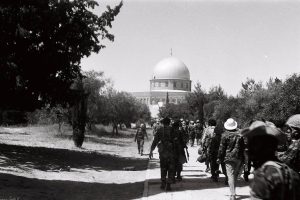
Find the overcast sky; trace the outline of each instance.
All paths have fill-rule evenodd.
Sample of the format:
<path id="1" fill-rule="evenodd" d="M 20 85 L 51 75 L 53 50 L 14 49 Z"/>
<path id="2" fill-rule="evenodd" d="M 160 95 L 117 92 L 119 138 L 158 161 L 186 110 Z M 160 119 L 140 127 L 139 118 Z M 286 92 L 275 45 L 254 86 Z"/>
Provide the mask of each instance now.
<path id="1" fill-rule="evenodd" d="M 153 68 L 157 62 L 170 55 L 170 49 L 173 48 L 173 55 L 183 61 L 190 70 L 191 78 L 194 85 L 198 80 L 206 90 L 213 86 L 221 84 L 227 94 L 236 95 L 241 88 L 241 83 L 245 81 L 247 77 L 253 78 L 258 81 L 266 81 L 271 77 L 276 77 L 284 79 L 289 75 L 300 72 L 300 1 L 273 1 L 269 0 L 251 1 L 242 0 L 238 1 L 203 1 L 180 0 L 174 1 L 150 1 L 129 1 L 125 1 L 120 13 L 115 19 L 111 32 L 116 36 L 113 43 L 106 42 L 107 47 L 98 53 L 82 60 L 83 70 L 91 70 L 104 71 L 105 75 L 113 80 L 116 89 L 130 92 L 137 91 L 148 91 Z M 118 1 L 111 1 L 105 2 L 101 1 L 101 6 L 108 4 L 116 5 Z M 100 14 L 100 8 L 96 11 Z"/>

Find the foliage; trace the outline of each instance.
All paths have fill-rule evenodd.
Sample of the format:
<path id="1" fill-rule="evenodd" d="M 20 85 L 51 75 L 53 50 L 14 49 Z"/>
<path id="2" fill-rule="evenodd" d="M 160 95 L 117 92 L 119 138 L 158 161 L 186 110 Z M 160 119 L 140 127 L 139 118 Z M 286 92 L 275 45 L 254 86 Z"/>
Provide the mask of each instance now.
<path id="1" fill-rule="evenodd" d="M 178 119 L 182 118 L 187 119 L 194 119 L 195 117 L 190 109 L 190 107 L 188 103 L 181 103 L 179 104 L 168 104 L 164 107 L 161 108 L 159 114 L 160 117 L 164 117 L 167 116 L 173 119 Z"/>
<path id="2" fill-rule="evenodd" d="M 128 126 L 131 122 L 141 121 L 145 122 L 146 121 L 150 122 L 150 112 L 148 107 L 140 102 L 130 94 L 126 92 L 119 92 L 112 89 L 107 92 L 100 100 L 99 102 L 104 109 L 99 118 L 102 123 L 109 123 L 113 124 L 114 130 L 117 135 L 118 133 L 118 125 L 125 124 Z"/>
<path id="3" fill-rule="evenodd" d="M 200 82 L 197 82 L 193 91 L 193 92 L 188 95 L 187 96 L 186 98 L 189 105 L 190 105 L 190 109 L 195 111 L 195 116 L 196 114 L 197 120 L 198 118 L 203 125 L 204 119 L 204 111 L 203 109 L 204 105 L 207 101 L 206 92 L 203 90 L 201 85 Z"/>
<path id="4" fill-rule="evenodd" d="M 236 97 L 226 95 L 223 89 L 219 86 L 211 88 L 208 93 L 202 90 L 202 93 L 205 98 L 205 102 L 203 106 L 204 115 L 206 119 L 214 118 L 220 122 L 218 123 L 224 123 L 229 117 L 236 119 L 241 128 L 242 127 L 248 126 L 251 121 L 256 120 L 266 120 L 274 122 L 277 126 L 282 126 L 289 116 L 300 113 L 300 75 L 296 74 L 293 74 L 285 80 L 281 80 L 277 78 L 273 79 L 271 78 L 264 86 L 262 82 L 257 82 L 253 79 L 249 78 L 242 84 L 242 87 L 239 93 Z M 201 104 L 197 104 L 192 101 L 190 105 L 195 115 Z M 194 94 L 192 94 L 192 100 L 197 102 Z M 197 101 L 201 103 L 201 100 Z"/>
<path id="5" fill-rule="evenodd" d="M 101 41 L 105 39 L 113 41 L 114 37 L 108 31 L 114 18 L 119 12 L 122 5 L 122 2 L 114 8 L 107 7 L 107 10 L 99 17 L 91 11 L 94 7 L 98 5 L 96 1 L 90 0 L 63 0 L 59 1 L 55 0 L 45 0 L 17 1 L 3 0 L 0 4 L 0 64 L 0 90 L 4 95 L 0 100 L 0 108 L 5 109 L 16 108 L 14 109 L 32 110 L 36 108 L 41 107 L 45 104 L 53 104 L 70 102 L 73 98 L 73 94 L 70 89 L 70 87 L 74 79 L 81 75 L 80 66 L 80 61 L 84 56 L 88 56 L 93 52 L 98 53 L 104 46 Z"/>

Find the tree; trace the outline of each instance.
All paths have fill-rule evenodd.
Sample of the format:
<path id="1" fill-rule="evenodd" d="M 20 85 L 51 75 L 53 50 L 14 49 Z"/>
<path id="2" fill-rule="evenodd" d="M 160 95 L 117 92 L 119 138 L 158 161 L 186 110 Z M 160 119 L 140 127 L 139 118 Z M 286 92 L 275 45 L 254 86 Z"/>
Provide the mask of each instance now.
<path id="1" fill-rule="evenodd" d="M 32 110 L 46 103 L 56 104 L 69 102 L 74 97 L 70 87 L 74 79 L 81 75 L 80 66 L 80 61 L 84 56 L 88 56 L 93 52 L 97 53 L 104 47 L 102 40 L 107 39 L 113 42 L 114 36 L 108 32 L 108 28 L 111 28 L 113 19 L 119 12 L 122 5 L 122 2 L 114 8 L 107 7 L 107 10 L 99 17 L 90 10 L 99 5 L 94 0 L 45 0 L 17 1 L 3 0 L 0 4 L 0 65 L 0 90 L 4 94 L 0 100 L 0 109 L 11 109 Z"/>
<path id="2" fill-rule="evenodd" d="M 82 77 L 80 66 L 80 61 L 84 56 L 88 56 L 93 52 L 98 53 L 101 49 L 105 47 L 102 42 L 105 38 L 113 42 L 114 36 L 108 32 L 108 28 L 112 28 L 112 22 L 122 6 L 122 2 L 114 8 L 107 7 L 107 10 L 103 12 L 101 16 L 94 14 L 91 10 L 98 6 L 97 2 L 92 0 L 46 0 L 16 1 L 2 0 L 0 6 L 0 64 L 0 86 L 1 92 L 5 94 L 0 100 L 0 109 L 8 109 L 15 108 L 25 110 L 32 110 L 46 103 L 53 105 L 60 103 L 63 105 L 68 104 L 73 105 L 73 117 L 78 117 L 78 119 L 73 119 L 74 137 L 75 146 L 81 146 L 84 136 L 84 127 L 85 119 L 84 115 L 86 110 L 86 95 L 81 87 Z M 71 87 L 75 79 L 76 83 Z"/>
<path id="3" fill-rule="evenodd" d="M 91 71 L 83 72 L 84 76 L 83 83 L 83 85 L 85 92 L 89 94 L 88 96 L 87 103 L 87 120 L 88 130 L 92 130 L 93 125 L 97 122 L 97 116 L 100 111 L 101 113 L 101 109 L 99 101 L 100 101 L 100 94 L 105 85 L 109 82 L 109 80 L 104 78 L 103 74 L 105 73 L 101 72 L 97 72 L 93 70 Z"/>
<path id="4" fill-rule="evenodd" d="M 149 108 L 145 105 L 138 102 L 136 98 L 135 98 L 130 94 L 126 92 L 119 92 L 114 90 L 110 90 L 106 96 L 106 99 L 102 101 L 105 105 L 106 109 L 104 116 L 103 115 L 104 122 L 108 122 L 112 124 L 113 126 L 113 133 L 118 136 L 118 125 L 120 125 L 124 124 L 128 125 L 132 122 L 135 122 L 139 120 L 146 121 L 150 120 L 150 113 Z"/>
<path id="5" fill-rule="evenodd" d="M 190 105 L 191 109 L 196 111 L 197 118 L 199 119 L 202 124 L 204 124 L 204 112 L 203 107 L 206 102 L 207 102 L 206 93 L 202 88 L 200 82 L 197 82 L 194 89 L 192 93 L 188 94 L 186 98 L 189 105 Z"/>

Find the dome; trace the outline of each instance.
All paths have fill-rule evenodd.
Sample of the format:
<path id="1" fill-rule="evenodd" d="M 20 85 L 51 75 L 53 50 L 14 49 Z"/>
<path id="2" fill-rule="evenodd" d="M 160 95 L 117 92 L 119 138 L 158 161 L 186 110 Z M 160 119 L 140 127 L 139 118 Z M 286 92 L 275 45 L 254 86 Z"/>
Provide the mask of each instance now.
<path id="1" fill-rule="evenodd" d="M 178 59 L 174 57 L 168 57 L 158 62 L 154 68 L 153 77 L 151 78 L 156 79 L 177 79 L 190 80 L 190 74 L 188 69 L 184 63 Z"/>

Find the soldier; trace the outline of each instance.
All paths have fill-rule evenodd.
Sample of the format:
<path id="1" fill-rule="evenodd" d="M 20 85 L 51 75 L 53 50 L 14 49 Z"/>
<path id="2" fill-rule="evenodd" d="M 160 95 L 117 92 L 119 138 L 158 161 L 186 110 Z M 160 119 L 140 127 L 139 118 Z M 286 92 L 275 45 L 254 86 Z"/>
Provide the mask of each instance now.
<path id="1" fill-rule="evenodd" d="M 167 117 L 162 120 L 162 122 L 163 126 L 159 127 L 152 143 L 150 152 L 149 156 L 150 160 L 153 156 L 153 151 L 157 145 L 158 147 L 159 156 L 160 160 L 161 176 L 161 189 L 165 189 L 166 191 L 170 191 L 171 189 L 171 184 L 173 181 L 174 176 L 175 172 L 175 164 L 174 137 L 172 129 L 170 126 L 170 119 Z"/>
<path id="2" fill-rule="evenodd" d="M 139 128 L 137 130 L 135 137 L 135 142 L 137 142 L 138 149 L 138 153 L 142 155 L 141 156 L 143 155 L 144 137 L 146 136 L 147 140 L 148 138 L 146 130 L 145 124 L 141 124 Z"/>
<path id="3" fill-rule="evenodd" d="M 200 145 L 201 137 L 202 139 L 203 128 L 202 123 L 201 125 L 200 120 L 197 120 L 196 123 L 195 127 L 196 137 L 196 141 L 197 145 Z"/>
<path id="4" fill-rule="evenodd" d="M 218 156 L 218 152 L 221 140 L 222 133 L 224 132 L 223 127 L 223 122 L 222 124 L 219 120 L 215 128 L 212 136 L 210 140 L 210 144 L 208 146 L 208 153 L 210 162 L 211 170 L 211 177 L 214 182 L 218 182 L 218 177 L 220 172 L 219 169 L 219 163 L 217 163 Z M 224 167 L 226 165 L 222 166 L 222 171 L 227 178 L 226 171 L 224 168 Z"/>
<path id="5" fill-rule="evenodd" d="M 185 149 L 187 150 L 186 142 L 184 140 L 184 133 L 180 127 L 180 121 L 176 120 L 178 121 L 175 121 L 172 127 L 173 129 L 174 135 L 175 153 L 175 157 L 176 177 L 177 180 L 180 181 L 182 180 L 181 173 L 183 169 L 183 164 L 187 162 L 187 159 L 185 155 Z"/>
<path id="6" fill-rule="evenodd" d="M 292 139 L 292 143 L 288 148 L 286 152 L 280 157 L 280 160 L 287 164 L 288 165 L 294 170 L 299 173 L 300 173 L 300 114 L 296 114 L 298 115 L 294 115 L 289 118 L 286 123 L 287 129 L 287 134 L 289 134 L 290 135 Z"/>
<path id="7" fill-rule="evenodd" d="M 224 127 L 226 130 L 221 139 L 221 143 L 219 149 L 218 158 L 218 162 L 220 165 L 223 161 L 225 164 L 226 170 L 231 196 L 230 195 L 230 200 L 234 200 L 236 195 L 236 189 L 235 191 L 237 179 L 242 165 L 242 162 L 244 158 L 244 148 L 245 150 L 244 143 L 242 137 L 237 129 L 237 123 L 234 119 L 230 118 L 224 123 Z"/>
<path id="8" fill-rule="evenodd" d="M 190 123 L 188 129 L 190 141 L 190 146 L 193 147 L 194 146 L 195 136 L 196 136 L 195 133 L 196 135 L 194 121 L 190 121 Z"/>
<path id="9" fill-rule="evenodd" d="M 154 137 L 156 133 L 158 128 L 159 128 L 160 124 L 159 119 L 157 119 L 155 124 L 153 126 L 153 137 Z"/>
<path id="10" fill-rule="evenodd" d="M 214 132 L 214 131 L 216 124 L 216 120 L 212 119 L 209 119 L 208 122 L 208 126 L 205 130 L 203 134 L 201 144 L 202 142 L 202 150 L 205 155 L 206 153 L 206 162 L 205 160 L 206 168 L 205 172 L 209 172 L 210 168 L 210 161 L 209 157 L 208 150 L 210 143 L 211 138 Z"/>
<path id="11" fill-rule="evenodd" d="M 274 125 L 260 121 L 254 121 L 248 129 L 244 129 L 242 133 L 247 139 L 247 143 L 249 156 L 253 163 L 254 170 L 254 177 L 252 182 L 250 186 L 251 190 L 250 193 L 251 199 L 264 200 L 300 200 L 300 182 L 299 175 L 285 164 L 279 161 L 276 156 L 276 150 L 279 143 L 284 143 L 286 138 L 284 134 L 280 131 Z"/>
<path id="12" fill-rule="evenodd" d="M 188 143 L 189 139 L 188 131 L 188 127 L 186 126 L 186 122 L 184 121 L 182 121 L 179 129 L 181 130 L 183 135 L 183 139 L 186 145 Z"/>

